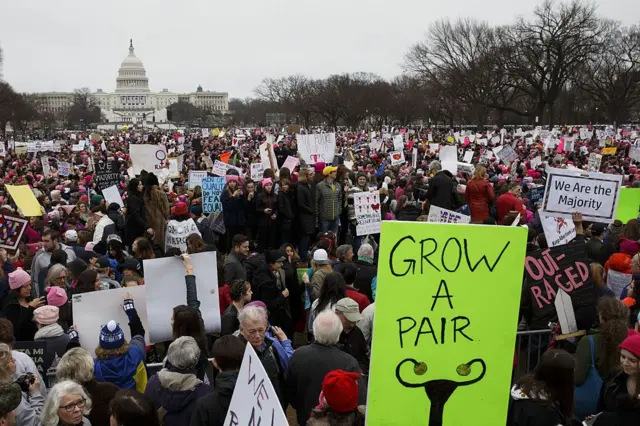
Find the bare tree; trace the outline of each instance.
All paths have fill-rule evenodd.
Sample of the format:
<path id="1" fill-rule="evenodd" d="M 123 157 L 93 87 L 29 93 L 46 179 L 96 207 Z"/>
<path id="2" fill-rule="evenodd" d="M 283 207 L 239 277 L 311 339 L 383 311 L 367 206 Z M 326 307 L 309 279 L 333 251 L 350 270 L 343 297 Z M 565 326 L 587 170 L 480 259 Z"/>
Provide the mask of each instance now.
<path id="1" fill-rule="evenodd" d="M 262 83 L 255 91 L 259 98 L 275 103 L 281 104 L 285 108 L 287 112 L 301 116 L 303 122 L 305 127 L 309 127 L 312 115 L 316 112 L 316 108 L 314 100 L 314 81 L 303 75 L 298 74 L 292 76 L 275 79 L 265 78 Z"/>
<path id="2" fill-rule="evenodd" d="M 74 93 L 71 105 L 68 110 L 66 116 L 67 125 L 72 126 L 77 126 L 85 128 L 91 124 L 100 123 L 102 118 L 101 111 L 97 101 L 88 88 L 82 88 L 74 90 Z"/>

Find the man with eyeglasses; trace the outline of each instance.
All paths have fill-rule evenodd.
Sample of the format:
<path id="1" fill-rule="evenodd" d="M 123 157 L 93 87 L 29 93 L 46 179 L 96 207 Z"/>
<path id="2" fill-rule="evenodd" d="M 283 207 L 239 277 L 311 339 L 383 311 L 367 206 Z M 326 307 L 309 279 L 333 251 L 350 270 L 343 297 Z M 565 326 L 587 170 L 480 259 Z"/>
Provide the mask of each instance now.
<path id="1" fill-rule="evenodd" d="M 31 267 L 32 291 L 32 297 L 36 298 L 42 296 L 40 293 L 38 283 L 38 279 L 41 270 L 47 268 L 50 264 L 52 252 L 59 249 L 65 251 L 67 254 L 67 262 L 70 262 L 76 259 L 76 254 L 72 248 L 64 244 L 60 243 L 60 233 L 57 231 L 52 229 L 48 229 L 43 233 L 42 240 L 42 248 L 36 254 L 33 259 Z"/>

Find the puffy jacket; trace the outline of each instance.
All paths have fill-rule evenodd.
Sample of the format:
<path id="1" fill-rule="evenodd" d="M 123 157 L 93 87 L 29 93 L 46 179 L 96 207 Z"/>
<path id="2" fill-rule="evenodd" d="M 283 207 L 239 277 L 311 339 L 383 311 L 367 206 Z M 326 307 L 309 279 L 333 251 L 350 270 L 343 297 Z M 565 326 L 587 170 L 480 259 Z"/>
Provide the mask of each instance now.
<path id="1" fill-rule="evenodd" d="M 341 186 L 337 181 L 330 184 L 325 179 L 317 184 L 315 189 L 316 213 L 318 220 L 334 220 L 341 215 L 343 203 L 343 194 Z"/>

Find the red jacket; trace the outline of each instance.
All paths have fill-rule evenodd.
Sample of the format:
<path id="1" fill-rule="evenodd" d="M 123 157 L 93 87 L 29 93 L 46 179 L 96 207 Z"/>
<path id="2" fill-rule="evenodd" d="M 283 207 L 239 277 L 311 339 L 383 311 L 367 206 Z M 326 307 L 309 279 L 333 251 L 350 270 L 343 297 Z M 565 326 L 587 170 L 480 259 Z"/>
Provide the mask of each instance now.
<path id="1" fill-rule="evenodd" d="M 496 204 L 497 214 L 497 223 L 500 224 L 509 213 L 511 211 L 515 211 L 520 213 L 521 219 L 524 218 L 526 212 L 522 201 L 512 194 L 513 193 L 508 192 L 499 197 Z"/>
<path id="2" fill-rule="evenodd" d="M 369 306 L 370 303 L 367 296 L 363 294 L 356 289 L 352 287 L 346 287 L 346 296 L 352 299 L 358 303 L 360 312 L 362 312 L 365 308 Z"/>
<path id="3" fill-rule="evenodd" d="M 465 199 L 468 203 L 471 215 L 471 219 L 472 223 L 481 223 L 490 216 L 490 206 L 493 202 L 495 198 L 493 187 L 485 178 L 481 180 L 472 180 L 467 183 L 465 194 Z"/>

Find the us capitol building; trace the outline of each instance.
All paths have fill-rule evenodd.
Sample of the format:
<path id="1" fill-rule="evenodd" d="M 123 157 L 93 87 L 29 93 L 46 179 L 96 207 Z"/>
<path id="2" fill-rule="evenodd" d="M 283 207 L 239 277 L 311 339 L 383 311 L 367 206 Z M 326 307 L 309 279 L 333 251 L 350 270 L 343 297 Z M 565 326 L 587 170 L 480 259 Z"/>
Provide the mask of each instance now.
<path id="1" fill-rule="evenodd" d="M 114 93 L 107 93 L 99 89 L 92 94 L 97 102 L 103 115 L 109 123 L 136 124 L 147 122 L 163 123 L 167 121 L 167 106 L 177 102 L 188 102 L 197 107 L 207 107 L 214 111 L 222 113 L 228 112 L 228 93 L 204 91 L 200 85 L 194 93 L 173 93 L 166 89 L 154 94 L 149 88 L 148 78 L 142 61 L 136 56 L 132 40 L 131 39 L 128 54 L 121 63 L 116 80 L 116 89 Z M 70 92 L 37 93 L 44 111 L 56 113 L 64 112 L 72 104 L 74 93 Z"/>

